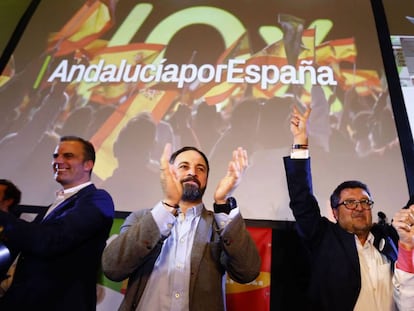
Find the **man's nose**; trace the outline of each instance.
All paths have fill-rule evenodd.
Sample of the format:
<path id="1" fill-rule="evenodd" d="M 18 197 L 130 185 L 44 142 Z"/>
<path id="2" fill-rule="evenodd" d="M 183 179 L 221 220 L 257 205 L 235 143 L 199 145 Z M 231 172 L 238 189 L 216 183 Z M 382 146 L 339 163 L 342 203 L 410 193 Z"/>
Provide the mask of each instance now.
<path id="1" fill-rule="evenodd" d="M 356 204 L 355 209 L 356 210 L 361 211 L 365 210 L 364 209 L 360 201 L 356 201 L 355 204 Z"/>
<path id="2" fill-rule="evenodd" d="M 195 168 L 190 167 L 187 172 L 187 175 L 190 176 L 196 176 L 196 172 Z"/>
<path id="3" fill-rule="evenodd" d="M 61 163 L 62 163 L 63 157 L 59 156 L 55 156 L 52 161 L 52 166 L 55 166 Z"/>

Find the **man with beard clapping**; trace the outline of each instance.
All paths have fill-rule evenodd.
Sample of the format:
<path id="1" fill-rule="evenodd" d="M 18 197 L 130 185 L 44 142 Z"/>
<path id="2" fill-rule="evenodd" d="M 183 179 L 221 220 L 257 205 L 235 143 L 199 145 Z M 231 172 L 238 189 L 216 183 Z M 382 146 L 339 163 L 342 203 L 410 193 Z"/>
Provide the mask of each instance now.
<path id="1" fill-rule="evenodd" d="M 219 183 L 214 194 L 214 213 L 205 207 L 202 200 L 207 184 L 209 169 L 208 160 L 204 153 L 194 147 L 184 147 L 171 154 L 171 145 L 167 143 L 160 160 L 160 176 L 164 198 L 153 208 L 134 212 L 129 215 L 122 226 L 119 235 L 107 245 L 102 258 L 103 271 L 108 278 L 115 281 L 121 281 L 129 278 L 127 289 L 119 310 L 195 310 L 218 311 L 225 310 L 225 299 L 224 283 L 225 272 L 235 281 L 241 283 L 251 282 L 259 275 L 261 260 L 255 244 L 246 228 L 235 199 L 231 195 L 239 183 L 244 172 L 248 165 L 247 152 L 241 148 L 234 149 L 232 159 L 228 166 L 227 173 Z M 135 200 L 139 204 L 140 197 Z"/>

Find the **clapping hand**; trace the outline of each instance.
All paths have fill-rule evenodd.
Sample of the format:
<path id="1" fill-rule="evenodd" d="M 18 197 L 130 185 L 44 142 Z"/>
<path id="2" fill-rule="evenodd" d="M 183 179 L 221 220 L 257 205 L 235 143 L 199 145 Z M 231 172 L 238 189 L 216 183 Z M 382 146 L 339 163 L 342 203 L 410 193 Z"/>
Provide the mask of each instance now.
<path id="1" fill-rule="evenodd" d="M 171 154 L 171 144 L 167 143 L 164 148 L 163 153 L 160 159 L 160 177 L 162 189 L 164 196 L 164 200 L 162 201 L 169 205 L 173 206 L 177 205 L 180 200 L 182 196 L 183 190 L 182 185 L 179 180 L 178 180 L 173 167 L 169 162 Z"/>
<path id="2" fill-rule="evenodd" d="M 220 181 L 216 189 L 214 196 L 214 200 L 217 204 L 221 204 L 225 203 L 226 199 L 230 196 L 240 183 L 243 174 L 248 166 L 248 160 L 247 151 L 240 147 L 233 151 L 232 158 L 228 165 L 228 169 L 226 174 Z"/>

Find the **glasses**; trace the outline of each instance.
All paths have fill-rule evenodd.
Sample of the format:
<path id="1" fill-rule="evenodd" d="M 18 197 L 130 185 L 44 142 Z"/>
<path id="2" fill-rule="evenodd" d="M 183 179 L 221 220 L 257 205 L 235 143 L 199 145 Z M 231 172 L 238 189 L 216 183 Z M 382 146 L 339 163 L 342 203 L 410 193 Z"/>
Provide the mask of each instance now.
<path id="1" fill-rule="evenodd" d="M 345 207 L 346 208 L 350 210 L 354 210 L 357 208 L 358 204 L 365 210 L 369 210 L 373 208 L 374 203 L 373 201 L 368 199 L 356 200 L 351 199 L 349 200 L 345 200 L 337 205 L 338 208 L 340 205 L 344 205 Z"/>

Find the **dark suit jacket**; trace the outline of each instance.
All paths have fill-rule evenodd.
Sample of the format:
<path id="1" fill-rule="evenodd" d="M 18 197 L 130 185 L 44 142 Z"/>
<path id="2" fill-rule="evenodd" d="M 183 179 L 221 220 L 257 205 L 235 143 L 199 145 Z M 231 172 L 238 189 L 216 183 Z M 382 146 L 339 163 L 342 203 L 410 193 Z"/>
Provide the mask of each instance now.
<path id="1" fill-rule="evenodd" d="M 310 159 L 291 159 L 285 156 L 284 161 L 290 199 L 290 206 L 296 220 L 298 232 L 302 239 L 309 253 L 311 276 L 309 287 L 309 297 L 312 305 L 310 310 L 349 311 L 354 309 L 361 287 L 361 281 L 359 260 L 354 235 L 346 231 L 336 224 L 321 216 L 318 204 L 313 194 L 310 164 Z M 397 241 L 391 240 L 397 236 L 392 227 L 374 225 L 371 231 L 375 237 L 374 245 L 378 246 L 380 240 L 384 238 L 385 246 L 381 251 L 394 263 L 397 253 Z"/>
<path id="2" fill-rule="evenodd" d="M 0 310 L 30 310 L 67 311 L 96 310 L 96 290 L 97 274 L 99 270 L 101 256 L 114 218 L 114 207 L 112 199 L 106 191 L 98 189 L 93 185 L 89 185 L 62 203 L 43 220 L 30 223 L 6 213 L 0 213 L 0 226 L 5 227 L 1 237 L 8 247 L 20 250 L 20 256 L 12 285 L 0 302 Z"/>
<path id="3" fill-rule="evenodd" d="M 11 265 L 14 261 L 18 254 L 19 253 L 9 248 L 2 242 L 0 242 L 0 282 L 8 278 L 8 271 Z M 9 210 L 9 214 L 10 213 L 16 217 L 19 217 L 18 207 L 14 207 Z"/>
<path id="4" fill-rule="evenodd" d="M 241 215 L 236 216 L 220 235 L 215 228 L 213 213 L 204 208 L 195 235 L 191 256 L 191 270 L 189 300 L 189 310 L 208 311 L 218 311 L 225 310 L 222 288 L 223 277 L 226 270 L 232 279 L 240 283 L 252 282 L 260 273 L 261 260 L 255 244 L 245 227 L 245 223 Z M 103 270 L 107 277 L 115 281 L 121 281 L 129 277 L 127 292 L 119 310 L 135 311 L 144 290 L 156 260 L 159 255 L 166 237 L 162 237 L 156 223 L 149 210 L 141 210 L 130 214 L 122 227 L 128 229 L 123 232 L 106 247 L 102 258 Z"/>

